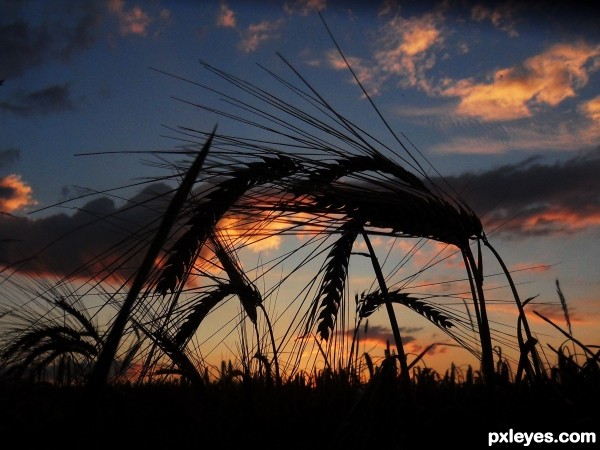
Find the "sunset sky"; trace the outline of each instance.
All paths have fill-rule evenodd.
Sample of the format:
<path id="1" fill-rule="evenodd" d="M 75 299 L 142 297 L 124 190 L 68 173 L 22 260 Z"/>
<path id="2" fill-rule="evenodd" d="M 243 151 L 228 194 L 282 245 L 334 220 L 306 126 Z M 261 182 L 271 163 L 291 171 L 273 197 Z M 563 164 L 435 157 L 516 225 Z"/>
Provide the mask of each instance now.
<path id="1" fill-rule="evenodd" d="M 75 206 L 85 209 L 87 200 L 105 211 L 122 208 L 125 198 L 96 196 L 73 203 L 67 201 L 83 194 L 129 185 L 144 177 L 164 176 L 164 170 L 144 163 L 144 155 L 124 152 L 170 149 L 177 145 L 169 128 L 187 126 L 208 132 L 217 124 L 221 133 L 245 133 L 241 126 L 180 101 L 220 104 L 216 94 L 160 72 L 165 72 L 224 90 L 226 86 L 202 69 L 199 59 L 268 89 L 274 85 L 261 66 L 291 79 L 295 78 L 278 53 L 342 112 L 374 133 L 387 133 L 380 119 L 354 81 L 315 10 L 319 10 L 364 88 L 395 132 L 404 134 L 432 164 L 431 176 L 442 175 L 461 189 L 474 210 L 482 216 L 489 236 L 511 269 L 517 271 L 523 298 L 537 295 L 540 303 L 557 303 L 556 279 L 568 300 L 574 334 L 587 344 L 600 344 L 600 33 L 597 13 L 584 2 L 530 1 L 409 1 L 351 2 L 319 0 L 260 1 L 165 1 L 161 0 L 25 1 L 0 0 L 0 206 L 1 262 L 13 263 L 82 223 Z M 97 252 L 102 236 L 112 230 L 99 227 L 93 237 L 48 247 L 44 254 L 49 262 L 36 267 L 60 277 Z M 538 309 L 565 327 L 560 306 L 541 305 Z M 432 333 L 416 335 L 422 347 L 434 341 Z M 141 194 L 136 186 L 118 192 L 121 197 Z M 544 324 L 531 318 L 536 327 L 548 331 Z"/>

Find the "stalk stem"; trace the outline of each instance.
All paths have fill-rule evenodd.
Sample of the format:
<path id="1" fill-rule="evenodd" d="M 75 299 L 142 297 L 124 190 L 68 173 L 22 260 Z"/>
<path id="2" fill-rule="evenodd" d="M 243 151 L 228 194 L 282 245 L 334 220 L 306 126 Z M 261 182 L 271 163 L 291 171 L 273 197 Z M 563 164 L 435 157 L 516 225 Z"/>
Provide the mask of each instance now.
<path id="1" fill-rule="evenodd" d="M 367 233 L 363 229 L 362 234 L 368 248 L 372 264 L 383 296 L 385 300 L 385 304 L 393 334 L 396 346 L 398 358 L 400 363 L 401 372 L 400 376 L 403 383 L 408 387 L 410 387 L 410 381 L 408 365 L 402 342 L 400 331 L 392 304 L 389 298 L 388 290 L 379 264 L 373 248 Z"/>

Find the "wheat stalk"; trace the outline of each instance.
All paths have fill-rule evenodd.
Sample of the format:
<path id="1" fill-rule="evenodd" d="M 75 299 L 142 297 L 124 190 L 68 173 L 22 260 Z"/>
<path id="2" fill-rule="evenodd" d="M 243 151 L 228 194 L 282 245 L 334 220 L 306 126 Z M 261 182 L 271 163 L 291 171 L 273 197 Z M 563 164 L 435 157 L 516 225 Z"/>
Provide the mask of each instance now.
<path id="1" fill-rule="evenodd" d="M 358 228 L 359 224 L 351 221 L 344 223 L 340 228 L 340 236 L 333 245 L 327 257 L 327 262 L 325 265 L 323 278 L 314 304 L 319 304 L 320 312 L 317 319 L 317 331 L 324 340 L 328 340 L 330 334 L 334 328 L 338 310 L 343 296 L 345 283 L 348 273 L 348 265 L 354 242 L 358 234 Z"/>
<path id="2" fill-rule="evenodd" d="M 181 349 L 185 344 L 193 335 L 209 312 L 221 302 L 225 298 L 235 292 L 231 284 L 224 283 L 218 285 L 215 289 L 200 297 L 191 308 L 190 312 L 185 318 L 175 335 L 174 341 Z"/>
<path id="3" fill-rule="evenodd" d="M 445 330 L 450 328 L 454 325 L 447 316 L 433 306 L 423 301 L 413 297 L 406 293 L 395 290 L 388 293 L 391 302 L 403 305 L 409 308 L 428 319 L 437 326 Z M 369 316 L 379 308 L 385 301 L 381 291 L 377 290 L 360 297 L 362 298 L 359 301 L 359 317 L 364 318 Z"/>
<path id="4" fill-rule="evenodd" d="M 573 335 L 572 330 L 569 312 L 565 296 L 564 295 L 560 286 L 558 279 L 554 282 L 556 283 L 556 288 L 559 298 L 565 319 L 569 335 Z"/>
<path id="5" fill-rule="evenodd" d="M 132 309 L 153 268 L 156 259 L 188 195 L 194 184 L 212 144 L 212 139 L 216 131 L 216 127 L 209 138 L 196 156 L 194 161 L 185 175 L 182 182 L 171 201 L 154 238 L 138 271 L 108 335 L 90 377 L 89 384 L 96 392 L 106 382 L 110 368 Z"/>
<path id="6" fill-rule="evenodd" d="M 212 249 L 222 265 L 229 278 L 230 285 L 233 291 L 238 297 L 246 313 L 254 325 L 257 321 L 257 306 L 262 303 L 261 295 L 255 287 L 245 275 L 237 261 L 234 261 L 230 252 L 226 251 L 220 241 L 212 235 L 210 237 Z"/>
<path id="7" fill-rule="evenodd" d="M 79 323 L 83 326 L 89 336 L 93 338 L 97 343 L 101 343 L 101 339 L 95 327 L 86 315 L 72 305 L 67 302 L 65 298 L 61 297 L 54 300 L 54 303 L 66 312 L 70 314 L 70 316 L 75 317 Z"/>

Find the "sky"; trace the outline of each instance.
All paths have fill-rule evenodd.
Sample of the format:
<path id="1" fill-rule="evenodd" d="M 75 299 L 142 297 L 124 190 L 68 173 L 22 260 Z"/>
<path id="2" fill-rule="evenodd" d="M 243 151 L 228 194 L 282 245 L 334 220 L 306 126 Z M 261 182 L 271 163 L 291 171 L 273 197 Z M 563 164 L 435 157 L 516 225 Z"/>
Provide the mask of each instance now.
<path id="1" fill-rule="evenodd" d="M 221 133 L 257 133 L 186 102 L 219 105 L 219 96 L 184 79 L 230 91 L 198 63 L 202 61 L 269 89 L 278 89 L 263 68 L 293 77 L 286 60 L 346 115 L 374 133 L 389 136 L 384 124 L 349 72 L 316 10 L 320 13 L 369 97 L 393 130 L 407 138 L 431 162 L 431 176 L 442 176 L 461 189 L 472 208 L 482 217 L 489 236 L 519 280 L 523 298 L 539 296 L 539 311 L 566 327 L 556 292 L 557 279 L 567 300 L 574 334 L 587 344 L 600 344 L 600 194 L 600 33 L 595 12 L 583 2 L 453 1 L 397 2 L 334 2 L 323 0 L 256 1 L 27 1 L 0 0 L 0 233 L 3 238 L 0 254 L 2 264 L 12 264 L 45 247 L 44 260 L 30 270 L 57 276 L 65 275 L 100 251 L 103 238 L 110 240 L 111 227 L 97 227 L 92 234 L 48 246 L 59 236 L 79 227 L 94 212 L 118 211 L 130 199 L 149 195 L 135 182 L 164 174 L 164 169 L 146 161 L 140 152 L 175 148 L 178 125 L 208 132 L 217 124 Z M 415 352 L 437 339 L 434 333 L 406 325 L 407 341 L 419 342 Z M 550 331 L 542 321 L 531 318 L 539 330 Z M 109 189 L 131 185 L 113 195 Z M 381 322 L 380 329 L 389 336 L 389 328 Z"/>

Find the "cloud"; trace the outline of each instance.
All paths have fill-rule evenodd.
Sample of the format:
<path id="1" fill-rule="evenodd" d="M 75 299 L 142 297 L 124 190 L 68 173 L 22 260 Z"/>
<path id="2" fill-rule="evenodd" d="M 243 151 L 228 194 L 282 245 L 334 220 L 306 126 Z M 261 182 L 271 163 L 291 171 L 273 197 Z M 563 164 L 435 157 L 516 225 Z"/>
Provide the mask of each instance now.
<path id="1" fill-rule="evenodd" d="M 588 63 L 600 57 L 600 45 L 595 47 L 583 42 L 555 44 L 547 50 L 526 60 L 519 66 L 499 69 L 493 72 L 491 82 L 479 83 L 471 79 L 465 79 L 456 81 L 444 80 L 439 92 L 443 96 L 460 98 L 455 112 L 460 115 L 476 117 L 484 121 L 508 121 L 532 116 L 535 109 L 545 105 L 553 107 L 570 97 L 574 97 L 577 90 L 587 84 L 589 77 L 589 72 L 596 69 Z"/>
<path id="2" fill-rule="evenodd" d="M 593 123 L 594 121 L 595 126 L 600 126 L 600 95 L 588 101 L 583 103 L 580 108 L 586 117 L 587 116 Z"/>
<path id="3" fill-rule="evenodd" d="M 376 96 L 381 94 L 382 88 L 385 82 L 388 77 L 383 75 L 378 67 L 374 66 L 368 62 L 358 57 L 346 56 L 346 60 L 359 81 L 367 91 L 370 96 Z M 337 50 L 334 49 L 327 52 L 326 56 L 329 66 L 336 70 L 348 70 L 346 63 Z M 357 81 L 350 75 L 352 84 Z"/>
<path id="4" fill-rule="evenodd" d="M 263 21 L 255 24 L 251 24 L 242 34 L 242 39 L 238 47 L 244 52 L 249 53 L 256 51 L 261 44 L 266 41 L 276 39 L 278 35 L 278 31 L 284 23 L 284 19 L 279 19 L 273 22 Z"/>
<path id="5" fill-rule="evenodd" d="M 0 75 L 3 79 L 19 76 L 32 67 L 40 65 L 46 57 L 49 47 L 48 30 L 42 28 L 31 30 L 28 25 L 24 21 L 19 21 L 7 25 L 3 25 L 0 29 L 0 58 L 3 62 L 2 71 Z"/>
<path id="6" fill-rule="evenodd" d="M 227 6 L 224 2 L 220 4 L 219 13 L 217 17 L 217 26 L 221 27 L 230 28 L 236 28 L 236 19 L 235 14 L 233 10 Z"/>
<path id="7" fill-rule="evenodd" d="M 511 37 L 517 37 L 519 34 L 516 29 L 518 21 L 515 17 L 521 8 L 516 4 L 512 2 L 502 2 L 491 7 L 484 4 L 476 4 L 471 9 L 471 18 L 475 21 L 480 22 L 488 19 L 496 28 L 506 32 Z"/>
<path id="8" fill-rule="evenodd" d="M 125 4 L 124 0 L 109 0 L 108 5 L 109 12 L 116 16 L 119 22 L 119 28 L 120 34 L 124 36 L 129 35 L 133 35 L 146 36 L 149 28 L 153 21 L 153 18 L 139 6 L 135 6 L 127 11 L 125 8 Z"/>
<path id="9" fill-rule="evenodd" d="M 316 11 L 322 11 L 326 9 L 327 4 L 327 0 L 289 0 L 284 3 L 284 9 L 288 14 L 292 14 L 296 13 L 303 16 L 306 16 L 315 12 Z"/>
<path id="10" fill-rule="evenodd" d="M 518 164 L 505 165 L 492 170 L 480 173 L 467 173 L 457 176 L 446 177 L 448 181 L 461 192 L 473 209 L 482 217 L 487 231 L 501 227 L 495 232 L 515 236 L 572 234 L 600 227 L 600 198 L 597 194 L 600 190 L 600 146 L 596 150 L 578 155 L 561 163 L 543 164 L 536 158 L 531 158 Z"/>
<path id="11" fill-rule="evenodd" d="M 71 97 L 71 93 L 69 84 L 64 84 L 50 86 L 40 90 L 31 92 L 19 92 L 13 95 L 7 100 L 0 102 L 0 110 L 20 116 L 46 115 L 59 112 L 75 111 L 75 105 Z"/>
<path id="12" fill-rule="evenodd" d="M 400 85 L 404 87 L 420 87 L 426 91 L 430 89 L 423 74 L 435 64 L 435 55 L 431 50 L 436 46 L 441 45 L 444 40 L 441 28 L 443 17 L 438 11 L 411 18 L 405 18 L 398 16 L 388 21 L 382 30 L 379 45 L 380 49 L 374 54 L 380 71 L 387 76 L 394 75 L 401 77 Z"/>
<path id="13" fill-rule="evenodd" d="M 353 70 L 370 95 L 380 95 L 384 85 L 392 79 L 397 80 L 397 84 L 404 88 L 418 88 L 430 93 L 432 89 L 424 74 L 435 65 L 435 57 L 434 48 L 443 44 L 444 40 L 441 26 L 443 22 L 441 10 L 415 17 L 405 18 L 399 15 L 389 19 L 379 31 L 379 36 L 376 40 L 377 48 L 371 61 L 351 56 L 345 57 Z M 328 52 L 326 56 L 330 66 L 336 70 L 346 70 L 347 66 L 336 50 Z"/>
<path id="14" fill-rule="evenodd" d="M 162 183 L 150 184 L 138 194 L 129 199 L 123 206 L 117 207 L 112 198 L 100 196 L 83 204 L 74 215 L 59 213 L 37 219 L 0 214 L 0 235 L 3 241 L 0 246 L 0 265 L 18 265 L 23 260 L 28 263 L 19 269 L 23 272 L 63 276 L 78 272 L 83 276 L 106 274 L 112 272 L 111 278 L 121 280 L 126 278 L 141 264 L 141 256 L 153 233 L 148 227 L 159 220 L 173 189 Z M 248 218 L 229 214 L 218 222 L 223 241 L 234 240 L 253 252 L 268 252 L 279 248 L 282 244 L 282 237 L 277 233 L 290 223 L 270 220 L 248 224 Z M 31 198 L 31 189 L 16 176 L 6 178 L 5 188 L 0 182 L 0 212 L 11 212 L 35 203 Z M 67 206 L 82 202 L 89 191 L 68 188 L 63 191 L 64 202 Z M 199 260 L 203 260 L 208 257 L 204 253 Z M 254 215 L 253 222 L 259 218 Z M 146 232 L 150 237 L 144 238 Z"/>
<path id="15" fill-rule="evenodd" d="M 528 152 L 545 151 L 575 151 L 582 148 L 591 148 L 597 144 L 600 137 L 600 128 L 594 123 L 570 111 L 556 111 L 556 120 L 530 120 L 523 123 L 489 122 L 482 124 L 474 118 L 455 116 L 443 117 L 436 121 L 431 117 L 427 123 L 424 119 L 420 120 L 430 126 L 455 127 L 445 140 L 429 148 L 432 153 L 465 154 L 499 154 L 511 151 Z"/>
<path id="16" fill-rule="evenodd" d="M 382 347 L 386 347 L 388 342 L 393 346 L 394 344 L 394 339 L 392 331 L 389 327 L 378 325 L 371 325 L 369 324 L 367 328 L 367 332 L 365 336 L 365 328 L 361 327 L 359 330 L 361 334 L 360 338 L 363 340 L 367 339 L 371 345 L 374 345 Z M 423 330 L 423 327 L 400 327 L 400 330 L 403 344 L 406 345 L 416 340 L 414 334 Z M 345 331 L 348 337 L 353 337 L 355 330 L 354 329 Z"/>
<path id="17" fill-rule="evenodd" d="M 586 310 L 584 306 L 586 303 L 591 305 L 595 304 L 595 300 L 590 299 L 586 301 L 575 304 L 568 304 L 567 309 L 569 317 L 569 321 L 574 329 L 573 334 L 581 334 L 581 327 L 597 327 L 599 317 L 596 309 Z M 557 326 L 567 332 L 569 331 L 564 310 L 560 304 L 544 303 L 537 303 L 535 301 L 529 305 L 532 312 L 535 312 L 554 323 Z M 536 314 L 528 314 L 529 320 L 537 324 L 546 322 Z"/>
<path id="18" fill-rule="evenodd" d="M 120 36 L 127 36 L 132 35 L 140 37 L 147 37 L 151 29 L 154 29 L 153 37 L 160 34 L 171 21 L 171 11 L 165 8 L 156 9 L 149 13 L 148 9 L 157 5 L 148 3 L 146 10 L 137 4 L 130 8 L 126 8 L 124 0 L 107 0 L 106 4 L 107 12 L 117 19 L 118 28 Z"/>
<path id="19" fill-rule="evenodd" d="M 122 0 L 71 2 L 60 1 L 53 2 L 15 2 L 0 21 L 0 80 L 8 80 L 20 77 L 29 71 L 53 62 L 68 63 L 76 55 L 90 48 L 97 41 L 101 23 L 108 13 L 118 17 L 120 34 L 125 35 L 132 34 L 145 36 L 151 23 L 155 21 L 150 15 L 137 6 L 127 11 Z M 68 84 L 56 84 L 31 92 L 25 91 L 13 92 L 0 103 L 0 110 L 22 116 L 43 115 L 59 112 L 75 110 L 74 103 L 71 98 Z M 161 24 L 170 21 L 169 10 L 163 9 L 158 14 Z"/>
<path id="20" fill-rule="evenodd" d="M 142 238 L 144 229 L 158 219 L 158 211 L 165 208 L 165 198 L 160 196 L 172 190 L 164 184 L 152 184 L 133 197 L 123 206 L 117 207 L 111 198 L 99 197 L 88 202 L 72 215 L 61 213 L 33 220 L 30 216 L 0 216 L 0 235 L 3 239 L 0 249 L 0 260 L 2 264 L 18 268 L 23 273 L 34 273 L 41 276 L 45 274 L 51 275 L 66 276 L 77 273 L 83 276 L 96 275 L 110 275 L 122 279 L 132 274 L 140 263 L 148 242 Z M 18 190 L 21 186 L 18 178 L 13 178 L 13 199 L 17 196 Z M 0 193 L 4 198 L 9 191 L 3 188 Z"/>
<path id="21" fill-rule="evenodd" d="M 90 47 L 96 40 L 97 25 L 100 23 L 101 13 L 95 1 L 70 3 L 65 15 L 65 6 L 62 2 L 40 3 L 31 3 L 23 2 L 10 14 L 4 17 L 5 23 L 0 23 L 0 60 L 2 64 L 0 68 L 0 79 L 7 79 L 19 77 L 30 70 L 51 61 L 68 61 L 76 54 Z M 21 16 L 21 7 L 44 8 L 31 15 L 45 18 L 39 23 L 30 23 Z"/>
<path id="22" fill-rule="evenodd" d="M 427 350 L 424 356 L 426 355 L 429 357 L 436 355 L 444 354 L 448 353 L 448 347 L 455 347 L 458 345 L 451 342 L 437 342 L 432 344 L 424 345 L 416 341 L 411 343 L 410 349 L 407 349 L 407 353 L 411 353 L 417 355 Z"/>
<path id="23" fill-rule="evenodd" d="M 221 219 L 218 225 L 224 236 L 231 240 L 242 241 L 251 251 L 259 253 L 280 248 L 282 241 L 282 237 L 278 232 L 287 226 L 284 222 L 269 220 L 268 214 L 265 214 L 264 220 L 249 228 L 247 224 L 247 218 L 230 215 Z M 256 215 L 253 219 L 259 219 Z"/>
<path id="24" fill-rule="evenodd" d="M 32 196 L 33 192 L 31 187 L 21 180 L 20 175 L 12 174 L 0 179 L 0 213 L 11 213 L 27 207 L 36 205 L 37 203 Z"/>
<path id="25" fill-rule="evenodd" d="M 51 2 L 15 2 L 3 12 L 0 23 L 0 80 L 20 77 L 27 72 L 48 63 L 57 61 L 64 63 L 68 62 L 76 55 L 90 48 L 98 39 L 103 21 L 108 14 L 117 18 L 120 35 L 131 35 L 146 36 L 152 24 L 164 25 L 170 21 L 170 11 L 164 8 L 156 12 L 156 17 L 138 6 L 127 9 L 123 0 L 96 0 L 76 2 L 58 0 Z"/>
<path id="26" fill-rule="evenodd" d="M 582 232 L 600 227 L 600 179 L 597 175 L 600 171 L 600 147 L 594 151 L 580 154 L 562 162 L 545 163 L 539 158 L 531 158 L 517 164 L 510 164 L 478 173 L 470 172 L 447 177 L 447 181 L 459 191 L 478 214 L 483 218 L 486 231 L 500 233 L 508 237 L 524 237 L 538 235 L 562 235 Z M 155 184 L 130 199 L 127 205 L 144 205 L 135 207 L 124 206 L 118 207 L 109 198 L 99 198 L 89 202 L 73 215 L 57 214 L 41 218 L 0 216 L 0 236 L 13 243 L 0 245 L 0 261 L 13 264 L 24 258 L 35 257 L 35 264 L 28 269 L 65 275 L 89 263 L 94 257 L 111 248 L 110 259 L 117 261 L 126 254 L 122 242 L 127 241 L 127 236 L 138 236 L 141 228 L 156 219 L 160 206 L 146 201 L 168 191 L 166 185 Z M 30 188 L 15 175 L 5 178 L 0 192 L 4 212 L 10 212 L 34 204 Z M 443 259 L 444 268 L 460 266 L 458 256 L 446 259 L 448 250 L 437 244 L 417 254 L 428 259 L 416 262 L 420 265 L 427 264 L 431 258 Z M 267 251 L 280 245 L 277 240 L 262 241 L 255 236 L 248 236 L 249 242 Z M 133 260 L 126 265 L 131 269 L 137 266 Z M 412 251 L 409 247 L 401 247 L 401 253 Z M 164 208 L 166 199 L 157 199 Z"/>

